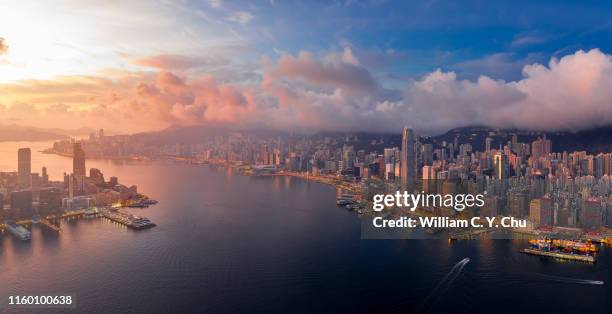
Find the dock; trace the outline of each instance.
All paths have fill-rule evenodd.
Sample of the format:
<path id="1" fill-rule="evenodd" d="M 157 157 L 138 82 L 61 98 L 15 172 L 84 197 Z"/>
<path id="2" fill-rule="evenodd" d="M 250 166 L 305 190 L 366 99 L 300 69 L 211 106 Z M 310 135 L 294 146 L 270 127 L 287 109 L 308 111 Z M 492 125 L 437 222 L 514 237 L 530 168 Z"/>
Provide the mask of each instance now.
<path id="1" fill-rule="evenodd" d="M 105 209 L 101 211 L 103 217 L 136 230 L 140 230 L 150 228 L 156 226 L 156 225 L 146 218 L 142 217 L 135 216 L 130 214 L 119 211 Z"/>
<path id="2" fill-rule="evenodd" d="M 50 230 L 58 233 L 62 230 L 61 229 L 58 225 L 53 224 L 53 223 L 46 219 L 44 219 L 40 221 L 40 225 L 42 225 L 46 227 Z"/>
<path id="3" fill-rule="evenodd" d="M 593 255 L 588 255 L 570 254 L 558 252 L 544 251 L 526 248 L 520 251 L 526 254 L 533 255 L 549 257 L 561 259 L 571 260 L 584 262 L 591 263 L 595 263 L 596 259 Z"/>

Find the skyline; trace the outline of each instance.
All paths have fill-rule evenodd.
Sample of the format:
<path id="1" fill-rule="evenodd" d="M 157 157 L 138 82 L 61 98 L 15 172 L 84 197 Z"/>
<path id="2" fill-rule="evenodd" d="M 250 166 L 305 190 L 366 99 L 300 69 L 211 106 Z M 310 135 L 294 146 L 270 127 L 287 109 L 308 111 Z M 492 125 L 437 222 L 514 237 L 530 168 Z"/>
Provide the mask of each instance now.
<path id="1" fill-rule="evenodd" d="M 424 134 L 440 133 L 452 128 L 472 125 L 543 130 L 577 130 L 612 125 L 612 65 L 608 3 L 498 4 L 471 3 L 463 7 L 443 3 L 351 2 L 328 4 L 310 3 L 262 2 L 243 5 L 229 1 L 176 2 L 87 3 L 68 1 L 59 7 L 32 3 L 3 5 L 0 22 L 0 123 L 47 127 L 114 127 L 129 132 L 163 129 L 171 125 L 226 124 L 291 131 L 395 131 L 407 125 Z M 537 11 L 553 4 L 555 14 Z M 476 8 L 490 14 L 473 17 Z M 313 22 L 309 14 L 326 17 Z"/>

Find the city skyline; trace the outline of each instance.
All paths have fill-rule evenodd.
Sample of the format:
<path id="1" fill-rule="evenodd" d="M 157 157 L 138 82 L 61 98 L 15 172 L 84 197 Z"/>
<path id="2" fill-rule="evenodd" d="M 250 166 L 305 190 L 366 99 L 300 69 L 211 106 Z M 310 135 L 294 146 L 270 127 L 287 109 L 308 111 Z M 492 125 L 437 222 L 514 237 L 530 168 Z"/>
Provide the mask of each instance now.
<path id="1" fill-rule="evenodd" d="M 556 14 L 542 13 L 541 4 L 502 4 L 475 3 L 464 6 L 441 3 L 354 1 L 328 3 L 296 2 L 303 11 L 330 18 L 317 22 L 294 15 L 293 5 L 280 1 L 255 2 L 248 5 L 230 0 L 193 3 L 140 2 L 120 3 L 93 2 L 86 5 L 69 0 L 50 8 L 44 3 L 6 3 L 0 16 L 0 124 L 78 128 L 84 126 L 96 128 L 112 125 L 122 133 L 162 129 L 171 125 L 228 125 L 299 132 L 316 130 L 392 132 L 408 124 L 422 134 L 438 133 L 456 127 L 475 125 L 543 130 L 578 130 L 611 125 L 612 46 L 608 5 L 566 2 L 554 4 Z M 470 19 L 471 9 L 479 9 L 490 14 Z"/>
<path id="2" fill-rule="evenodd" d="M 0 0 L 0 283 L 0 312 L 151 313 L 610 313 L 612 242 L 612 1 L 592 1 L 282 0 L 56 0 Z"/>

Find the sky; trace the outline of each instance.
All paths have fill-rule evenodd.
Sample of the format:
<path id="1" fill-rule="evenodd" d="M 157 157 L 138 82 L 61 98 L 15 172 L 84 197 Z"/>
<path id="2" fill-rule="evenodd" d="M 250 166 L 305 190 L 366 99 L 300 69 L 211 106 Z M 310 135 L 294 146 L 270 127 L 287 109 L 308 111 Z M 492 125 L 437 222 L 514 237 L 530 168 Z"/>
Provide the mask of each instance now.
<path id="1" fill-rule="evenodd" d="M 0 124 L 71 128 L 104 128 L 123 133 L 162 129 L 172 125 L 226 124 L 246 128 L 265 128 L 289 131 L 344 131 L 397 132 L 407 125 L 423 133 L 439 133 L 455 127 L 478 125 L 546 130 L 576 130 L 612 125 L 612 3 L 608 1 L 362 1 L 232 1 L 222 0 L 200 1 L 0 1 Z"/>

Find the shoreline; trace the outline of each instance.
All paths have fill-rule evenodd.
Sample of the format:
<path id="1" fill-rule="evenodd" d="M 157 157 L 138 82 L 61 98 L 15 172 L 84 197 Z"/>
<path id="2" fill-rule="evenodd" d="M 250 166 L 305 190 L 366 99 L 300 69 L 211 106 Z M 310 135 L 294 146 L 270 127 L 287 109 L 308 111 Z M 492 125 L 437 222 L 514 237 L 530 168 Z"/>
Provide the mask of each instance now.
<path id="1" fill-rule="evenodd" d="M 154 161 L 171 161 L 185 163 L 195 165 L 207 165 L 222 166 L 227 169 L 231 169 L 236 170 L 238 174 L 250 177 L 293 177 L 302 179 L 308 181 L 312 181 L 334 187 L 339 189 L 357 194 L 363 194 L 363 188 L 357 183 L 344 181 L 336 177 L 326 176 L 311 175 L 301 172 L 282 171 L 270 173 L 255 174 L 251 172 L 254 165 L 245 165 L 223 160 L 219 160 L 199 161 L 192 157 L 184 157 L 168 156 L 156 158 L 152 158 L 140 156 L 134 156 L 132 157 L 91 157 L 91 159 L 104 160 L 102 159 L 111 160 Z M 509 231 L 516 235 L 530 238 L 544 236 L 550 236 L 550 232 L 543 232 L 539 230 L 523 230 L 512 227 Z M 60 153 L 50 148 L 42 151 L 42 153 L 49 154 L 53 154 L 65 157 L 72 157 L 71 154 Z M 361 215 L 372 215 L 371 211 L 366 210 Z M 582 235 L 580 238 L 588 239 L 589 237 Z M 609 232 L 603 231 L 602 233 L 606 234 Z"/>

